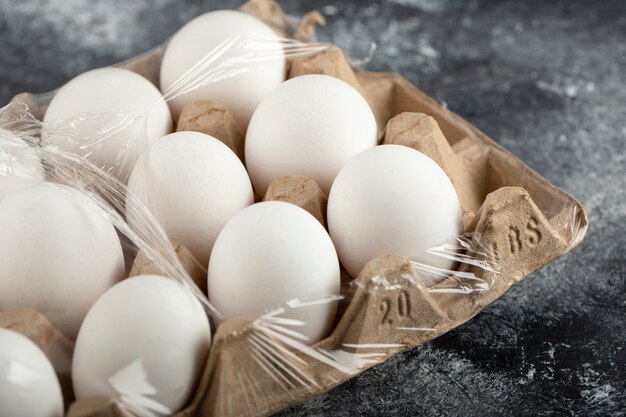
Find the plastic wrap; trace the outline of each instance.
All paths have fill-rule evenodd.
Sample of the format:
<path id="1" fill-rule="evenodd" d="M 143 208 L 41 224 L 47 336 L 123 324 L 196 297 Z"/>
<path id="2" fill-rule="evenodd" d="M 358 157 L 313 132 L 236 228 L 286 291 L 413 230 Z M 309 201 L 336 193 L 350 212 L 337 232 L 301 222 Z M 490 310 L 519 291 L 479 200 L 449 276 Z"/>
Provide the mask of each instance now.
<path id="1" fill-rule="evenodd" d="M 436 332 L 434 328 L 411 325 L 411 316 L 419 313 L 419 307 L 412 305 L 412 298 L 404 287 L 419 291 L 469 294 L 475 291 L 488 291 L 491 284 L 472 272 L 444 270 L 411 261 L 412 270 L 419 274 L 408 274 L 393 278 L 382 275 L 356 280 L 346 277 L 341 295 L 331 294 L 315 300 L 290 299 L 268 310 L 266 314 L 251 321 L 245 338 L 246 350 L 238 352 L 242 361 L 251 361 L 254 365 L 231 370 L 247 384 L 261 371 L 286 390 L 296 387 L 307 390 L 325 383 L 311 378 L 306 367 L 322 365 L 347 376 L 353 375 L 378 362 L 388 354 L 389 349 L 395 350 L 408 345 L 382 337 L 363 343 L 345 343 L 331 350 L 323 346 L 309 346 L 306 339 L 297 329 L 306 323 L 285 317 L 314 305 L 340 302 L 343 310 L 352 300 L 352 294 L 358 289 L 380 298 L 380 324 L 392 324 L 394 317 L 404 318 L 406 323 L 394 327 L 398 331 L 420 333 Z M 92 210 L 108 220 L 116 229 L 123 244 L 127 272 L 138 253 L 149 260 L 150 267 L 156 267 L 162 275 L 173 278 L 204 304 L 207 314 L 219 317 L 219 311 L 212 309 L 206 294 L 200 290 L 180 261 L 166 234 L 154 216 L 120 180 L 82 157 L 61 151 L 52 146 L 39 146 L 39 135 L 46 126 L 32 117 L 25 105 L 13 104 L 0 110 L 0 128 L 13 133 L 3 135 L 0 145 L 2 152 L 3 182 L 13 178 L 28 182 L 22 188 L 36 187 L 42 182 L 65 185 L 81 193 L 70 193 L 72 199 L 83 199 Z M 167 415 L 174 411 L 163 405 L 145 398 L 155 394 L 154 387 L 145 380 L 146 370 L 136 361 L 110 377 L 109 383 L 118 394 L 117 401 L 121 407 L 139 416 Z M 431 253 L 456 261 L 461 265 L 471 266 L 493 273 L 492 277 L 497 277 L 499 266 L 494 254 L 487 249 L 470 245 L 472 234 L 457 237 L 457 245 L 448 244 L 432 248 Z M 80 120 L 97 127 L 88 137 L 87 146 L 92 140 L 98 142 L 107 138 L 110 121 L 128 121 L 133 117 L 116 112 L 104 115 L 81 116 Z M 428 277 L 436 277 L 436 281 L 446 278 L 446 287 L 427 289 L 425 282 L 431 282 Z M 41 161 L 46 170 L 44 178 L 40 169 L 33 169 L 33 161 Z M 132 227 L 124 220 L 128 215 L 135 219 Z M 71 121 L 71 125 L 82 128 L 78 118 Z M 28 247 L 22 246 L 21 250 L 32 252 Z M 95 250 L 86 246 L 85 253 Z M 12 193 L 19 193 L 21 189 L 12 189 Z M 134 212 L 129 214 L 128 207 L 133 207 Z M 22 143 L 16 142 L 15 137 L 21 138 Z"/>
<path id="2" fill-rule="evenodd" d="M 52 191 L 71 208 L 79 206 L 78 216 L 95 216 L 113 226 L 117 233 L 114 238 L 123 252 L 127 268 L 104 287 L 93 289 L 99 294 L 86 294 L 91 276 L 84 275 L 84 283 L 67 280 L 51 271 L 49 277 L 40 278 L 32 276 L 32 268 L 27 264 L 8 266 L 23 269 L 25 279 L 32 279 L 50 289 L 51 293 L 43 295 L 48 301 L 16 306 L 9 296 L 17 293 L 12 287 L 9 294 L 5 291 L 2 298 L 1 324 L 28 334 L 36 325 L 45 336 L 38 341 L 51 360 L 63 384 L 66 401 L 74 398 L 69 380 L 70 367 L 67 362 L 72 350 L 77 331 L 65 325 L 63 315 L 77 315 L 81 321 L 86 313 L 80 305 L 75 307 L 65 296 L 81 296 L 66 285 L 78 286 L 84 297 L 90 296 L 90 304 L 128 275 L 133 261 L 139 251 L 158 262 L 163 275 L 174 279 L 184 289 L 190 303 L 202 303 L 203 307 L 197 312 L 203 316 L 211 312 L 206 294 L 199 290 L 179 261 L 175 252 L 164 231 L 151 213 L 140 203 L 133 205 L 132 213 L 125 206 L 135 198 L 116 177 L 97 167 L 84 158 L 52 147 L 40 147 L 39 139 L 46 126 L 32 117 L 25 105 L 12 104 L 0 110 L 0 126 L 4 129 L 0 138 L 0 164 L 3 168 L 0 180 L 5 198 L 0 201 L 0 208 L 7 223 L 7 207 L 29 192 Z M 58 236 L 59 229 L 36 224 L 29 240 L 10 241 L 8 235 L 4 233 L 0 240 L 3 248 L 13 244 L 22 258 L 33 256 L 27 262 L 44 267 L 52 262 L 47 256 L 66 256 L 60 260 L 66 267 L 69 275 L 75 275 L 74 264 L 90 263 L 93 257 L 102 257 L 101 248 L 97 246 L 99 229 L 88 229 L 84 231 L 69 229 L 67 236 Z M 121 369 L 110 377 L 111 389 L 120 395 L 120 401 L 139 416 L 154 408 L 162 415 L 171 414 L 164 405 L 149 400 L 145 395 L 157 393 L 145 378 L 146 372 L 141 361 L 128 362 L 128 370 Z M 54 209 L 55 201 L 45 192 L 39 200 L 42 205 L 50 205 L 56 216 L 47 221 L 74 224 Z M 109 115 L 89 117 L 90 124 L 97 120 L 105 121 L 97 129 L 107 136 Z M 48 246 L 65 244 L 74 249 L 74 253 L 58 252 Z M 80 234 L 86 234 L 85 245 L 77 249 L 71 242 Z M 137 220 L 132 228 L 126 223 L 125 216 L 133 214 Z M 164 351 L 162 361 L 170 360 L 178 351 Z M 13 286 L 25 285 L 11 280 L 9 276 L 3 276 L 4 281 Z M 40 310 L 51 320 L 40 319 L 39 313 L 24 307 Z M 46 169 L 33 169 L 33 160 Z M 78 222 L 84 227 L 92 226 L 92 222 Z M 7 259 L 3 263 L 3 275 L 7 272 Z M 90 138 L 96 141 L 101 140 L 95 132 Z M 61 292 L 61 299 L 51 294 Z M 124 342 L 110 335 L 118 344 Z M 22 142 L 17 142 L 16 137 L 22 138 Z"/>
<path id="3" fill-rule="evenodd" d="M 264 415 L 329 389 L 398 352 L 438 336 L 468 320 L 516 282 L 581 242 L 587 227 L 585 214 L 579 203 L 535 173 L 464 120 L 438 105 L 408 82 L 395 74 L 359 72 L 355 74 L 341 51 L 331 45 L 307 41 L 320 15 L 308 14 L 298 26 L 270 1 L 251 1 L 241 9 L 266 21 L 276 33 L 287 62 L 289 77 L 315 72 L 335 76 L 354 86 L 367 99 L 377 119 L 381 142 L 413 147 L 436 161 L 453 181 L 462 207 L 465 233 L 426 251 L 432 256 L 454 261 L 454 269 L 443 269 L 395 255 L 384 255 L 370 261 L 356 278 L 341 270 L 341 291 L 312 298 L 302 295 L 269 307 L 258 317 L 237 317 L 226 320 L 207 295 L 207 265 L 165 232 L 165 216 L 153 175 L 148 175 L 135 193 L 127 187 L 129 176 L 153 143 L 147 136 L 147 113 L 135 114 L 116 107 L 99 114 L 80 113 L 67 120 L 40 121 L 53 94 L 21 97 L 28 105 L 14 103 L 0 109 L 0 206 L 0 217 L 5 194 L 18 194 L 42 182 L 66 186 L 74 197 L 114 226 L 123 248 L 125 267 L 123 278 L 155 274 L 173 279 L 187 293 L 189 306 L 201 303 L 200 313 L 212 322 L 210 353 L 201 359 L 192 382 L 167 379 L 173 363 L 185 360 L 167 339 L 165 322 L 161 339 L 165 349 L 150 357 L 139 355 L 110 373 L 99 396 L 82 396 L 74 402 L 67 361 L 72 349 L 72 337 L 67 337 L 44 318 L 42 327 L 55 336 L 53 343 L 43 347 L 61 379 L 69 416 Z M 267 47 L 267 35 L 246 38 L 230 37 L 192 67 L 154 103 L 155 107 L 204 86 L 251 73 L 280 58 Z M 184 113 L 176 124 L 216 136 L 243 160 L 241 149 L 245 129 L 220 102 L 212 102 L 190 110 L 200 112 L 185 120 Z M 280 200 L 301 206 L 325 225 L 325 196 L 305 179 L 294 178 L 291 191 L 266 194 L 265 200 Z M 302 333 L 304 312 L 329 305 L 338 310 L 327 336 L 312 345 Z M 0 304 L 0 326 L 14 327 L 36 339 L 34 312 Z M 162 48 L 158 48 L 123 65 L 156 84 Z M 158 399 L 171 395 L 158 386 L 191 393 L 176 408 Z M 133 331 L 147 336 L 156 324 L 147 322 Z M 123 351 L 127 342 L 119 332 L 109 335 Z M 115 151 L 104 161 L 96 156 L 107 146 Z M 94 248 L 86 247 L 76 257 L 86 256 Z M 216 119 L 206 109 L 219 110 Z M 426 113 L 431 119 L 414 116 Z M 106 362 L 106 355 L 95 360 Z M 38 305 L 19 306 L 37 309 Z"/>

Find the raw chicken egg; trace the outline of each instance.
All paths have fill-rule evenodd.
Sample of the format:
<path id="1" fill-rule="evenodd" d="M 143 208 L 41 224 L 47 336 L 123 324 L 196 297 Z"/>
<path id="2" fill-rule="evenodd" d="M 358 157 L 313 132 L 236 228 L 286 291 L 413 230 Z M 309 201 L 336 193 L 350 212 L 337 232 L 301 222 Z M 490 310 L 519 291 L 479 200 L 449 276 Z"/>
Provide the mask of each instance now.
<path id="1" fill-rule="evenodd" d="M 62 150 L 84 156 L 98 166 L 110 171 L 124 181 L 128 173 L 141 153 L 159 138 L 171 132 L 172 128 L 172 119 L 168 107 L 159 91 L 150 81 L 134 72 L 118 68 L 102 68 L 86 72 L 76 77 L 60 88 L 51 101 L 44 116 L 43 137 L 43 145 L 53 145 Z"/>
<path id="2" fill-rule="evenodd" d="M 23 335 L 8 329 L 0 328 L 0 416 L 23 417 L 64 417 L 64 404 L 60 385 L 56 374 L 49 360 L 37 345 Z"/>
<path id="3" fill-rule="evenodd" d="M 162 415 L 172 415 L 181 409 L 187 402 L 196 385 L 197 380 L 204 366 L 209 349 L 211 337 L 209 322 L 202 306 L 182 285 L 172 279 L 153 275 L 143 275 L 126 279 L 108 290 L 93 306 L 87 315 L 81 328 L 76 342 L 72 366 L 72 377 L 75 394 L 78 399 L 98 396 L 116 398 L 131 411 L 156 403 L 157 408 L 150 410 Z"/>
<path id="4" fill-rule="evenodd" d="M 284 52 L 280 40 L 267 25 L 254 17 L 238 11 L 224 10 L 210 12 L 197 17 L 186 24 L 172 37 L 166 48 L 161 67 L 161 88 L 169 103 L 173 115 L 176 121 L 185 105 L 199 99 L 212 99 L 224 104 L 236 118 L 241 127 L 245 129 L 252 114 L 259 102 L 285 79 L 286 72 Z"/>
<path id="5" fill-rule="evenodd" d="M 273 201 L 258 203 L 241 211 L 230 220 L 217 238 L 208 268 L 208 293 L 211 303 L 226 319 L 236 317 L 257 317 L 283 307 L 285 311 L 279 316 L 300 321 L 301 325 L 289 327 L 304 336 L 307 343 L 312 344 L 320 340 L 328 334 L 336 313 L 340 282 L 339 262 L 331 240 L 326 231 L 317 219 L 301 208 L 289 203 Z"/>
<path id="6" fill-rule="evenodd" d="M 328 227 L 342 264 L 352 276 L 356 277 L 368 261 L 380 255 L 391 254 L 405 256 L 414 261 L 438 268 L 449 269 L 454 266 L 454 260 L 427 252 L 430 248 L 452 242 L 463 231 L 462 212 L 455 189 L 445 172 L 431 159 L 420 152 L 408 147 L 397 145 L 382 145 L 366 151 L 351 159 L 337 176 L 330 192 L 327 209 Z"/>
<path id="7" fill-rule="evenodd" d="M 144 214 L 139 204 L 144 203 L 161 223 L 170 239 L 182 244 L 206 267 L 210 254 L 217 235 L 228 220 L 240 210 L 253 203 L 254 199 L 251 183 L 245 168 L 233 151 L 220 141 L 204 133 L 183 131 L 171 134 L 158 140 L 147 153 L 142 156 L 133 170 L 128 184 L 129 188 L 137 198 L 128 197 L 126 213 L 130 224 L 137 226 Z"/>
<path id="8" fill-rule="evenodd" d="M 305 75 L 288 80 L 270 94 L 257 108 L 252 118 L 246 135 L 245 150 L 245 160 L 255 189 L 259 195 L 264 195 L 271 181 L 285 175 L 304 175 L 315 181 L 327 195 L 336 175 L 346 162 L 355 155 L 377 145 L 377 126 L 373 113 L 366 101 L 356 89 L 344 81 L 325 75 Z"/>
<path id="9" fill-rule="evenodd" d="M 101 294 L 124 276 L 124 260 L 120 241 L 112 224 L 77 190 L 57 184 L 43 183 L 12 193 L 0 202 L 0 309 L 12 307 L 31 307 L 41 312 L 61 331 L 71 339 L 75 338 L 82 320 L 91 306 Z"/>

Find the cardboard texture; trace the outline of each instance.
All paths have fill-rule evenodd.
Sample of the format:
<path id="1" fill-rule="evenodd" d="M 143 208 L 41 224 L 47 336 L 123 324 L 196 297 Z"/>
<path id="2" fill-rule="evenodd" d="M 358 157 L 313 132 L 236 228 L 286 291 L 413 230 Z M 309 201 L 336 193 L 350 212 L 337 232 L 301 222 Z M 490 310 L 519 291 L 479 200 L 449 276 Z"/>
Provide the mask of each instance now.
<path id="1" fill-rule="evenodd" d="M 311 347 L 294 345 L 260 319 L 239 319 L 226 321 L 217 329 L 206 366 L 196 391 L 187 408 L 177 413 L 177 417 L 204 416 L 254 416 L 267 415 L 329 389 L 406 348 L 426 342 L 469 320 L 514 284 L 580 243 L 587 229 L 587 217 L 579 202 L 547 181 L 468 122 L 440 105 L 397 73 L 353 72 L 343 52 L 334 47 L 315 55 L 291 60 L 289 76 L 311 73 L 328 74 L 347 81 L 360 91 L 373 109 L 384 142 L 410 146 L 432 157 L 452 179 L 462 204 L 466 231 L 472 232 L 468 247 L 476 257 L 475 262 L 462 264 L 455 275 L 430 288 L 425 285 L 426 279 L 407 258 L 385 255 L 370 261 L 355 280 L 343 272 L 342 293 L 346 298 L 340 307 L 336 325 L 330 336 Z M 241 9 L 266 21 L 279 33 L 306 38 L 313 36 L 315 25 L 324 21 L 312 13 L 297 26 L 271 0 L 252 0 Z M 307 209 L 323 222 L 323 203 L 314 187 L 303 178 L 279 179 L 265 198 L 291 201 Z M 84 399 L 73 404 L 68 414 L 74 417 L 128 416 L 121 407 L 103 399 Z M 120 65 L 148 77 L 156 85 L 162 47 Z M 178 245 L 179 257 L 198 285 L 206 287 L 206 272 L 197 266 L 188 251 Z M 45 111 L 46 97 L 21 94 L 14 100 L 28 103 L 36 117 Z M 131 274 L 157 271 L 140 254 Z M 480 279 L 479 286 L 463 283 L 463 273 L 473 273 Z M 220 125 L 224 119 L 208 117 L 209 125 Z M 468 290 L 451 292 L 450 288 Z M 480 266 L 481 260 L 491 267 Z"/>
<path id="2" fill-rule="evenodd" d="M 363 95 L 361 86 L 355 75 L 349 62 L 343 51 L 338 47 L 329 44 L 327 49 L 322 52 L 292 60 L 289 71 L 288 76 L 290 78 L 308 74 L 319 74 L 331 76 L 343 80 L 352 86 Z M 329 61 L 334 64 L 328 65 Z"/>
<path id="3" fill-rule="evenodd" d="M 182 245 L 176 242 L 171 242 L 178 260 L 197 286 L 203 293 L 207 294 L 207 269 L 193 256 L 189 250 Z M 130 272 L 129 277 L 141 275 L 164 275 L 164 271 L 157 265 L 141 250 L 135 258 Z"/>
<path id="4" fill-rule="evenodd" d="M 271 182 L 265 195 L 264 201 L 282 201 L 294 204 L 302 208 L 311 214 L 326 228 L 326 216 L 327 198 L 319 186 L 312 180 L 302 175 L 293 175 L 279 178 Z"/>
<path id="5" fill-rule="evenodd" d="M 101 397 L 95 397 L 75 402 L 70 405 L 66 413 L 66 417 L 88 417 L 92 416 L 105 417 L 134 417 L 131 413 L 127 411 L 117 402 L 113 399 Z"/>
<path id="6" fill-rule="evenodd" d="M 244 146 L 245 134 L 232 115 L 224 105 L 212 100 L 197 100 L 185 106 L 182 111 L 177 124 L 176 131 L 195 131 L 207 134 L 219 140 L 225 144 L 244 162 Z"/>

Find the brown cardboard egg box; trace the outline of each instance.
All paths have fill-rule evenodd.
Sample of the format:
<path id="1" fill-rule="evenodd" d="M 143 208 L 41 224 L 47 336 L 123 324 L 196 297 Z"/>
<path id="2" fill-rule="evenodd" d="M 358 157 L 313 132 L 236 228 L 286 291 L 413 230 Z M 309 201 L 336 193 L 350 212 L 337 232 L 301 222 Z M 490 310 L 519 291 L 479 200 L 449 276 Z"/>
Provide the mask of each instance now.
<path id="1" fill-rule="evenodd" d="M 426 342 L 469 320 L 514 284 L 580 243 L 587 231 L 587 217 L 581 204 L 568 194 L 550 183 L 475 127 L 428 96 L 399 74 L 365 71 L 354 73 L 341 49 L 332 46 L 321 52 L 289 61 L 289 76 L 316 73 L 331 75 L 350 83 L 364 96 L 374 111 L 382 142 L 410 146 L 428 155 L 439 164 L 452 180 L 461 202 L 469 248 L 477 259 L 492 266 L 487 268 L 479 262 L 461 263 L 457 275 L 472 274 L 486 286 L 466 291 L 448 291 L 459 286 L 454 276 L 432 287 L 425 285 L 423 274 L 405 257 L 387 255 L 371 260 L 355 280 L 342 270 L 342 296 L 336 325 L 330 336 L 311 347 L 296 348 L 270 330 L 258 319 L 227 320 L 217 329 L 202 377 L 188 406 L 175 416 L 250 416 L 267 415 L 329 389 L 407 348 Z M 226 109 L 217 102 L 194 103 L 188 110 L 189 119 L 182 122 L 185 129 L 209 132 L 228 145 L 242 158 L 243 134 Z M 265 198 L 292 202 L 309 211 L 325 225 L 325 197 L 315 183 L 305 177 L 293 176 L 275 181 Z M 323 18 L 315 12 L 306 15 L 298 27 L 272 0 L 251 0 L 241 9 L 268 22 L 277 33 L 303 40 L 312 38 L 315 24 L 323 24 Z M 129 416 L 123 407 L 109 399 L 93 398 L 73 402 L 67 415 L 77 417 Z M 143 75 L 157 85 L 162 46 L 119 65 Z M 183 246 L 175 244 L 178 257 L 198 286 L 206 292 L 206 272 Z M 36 117 L 41 118 L 53 92 L 46 95 L 19 94 L 13 101 L 26 103 Z M 130 275 L 158 272 L 150 260 L 139 254 Z M 52 351 L 66 355 L 71 346 L 59 336 L 54 336 Z M 21 326 L 23 332 L 36 339 L 40 319 L 32 318 L 32 328 Z M 265 341 L 263 345 L 250 342 L 261 338 Z"/>

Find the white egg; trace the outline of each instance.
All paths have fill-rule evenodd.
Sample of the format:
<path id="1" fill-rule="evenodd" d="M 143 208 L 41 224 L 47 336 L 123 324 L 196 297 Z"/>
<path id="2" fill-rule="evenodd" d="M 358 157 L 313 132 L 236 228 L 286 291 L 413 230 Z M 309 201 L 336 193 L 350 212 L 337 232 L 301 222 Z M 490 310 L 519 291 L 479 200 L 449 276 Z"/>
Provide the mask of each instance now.
<path id="1" fill-rule="evenodd" d="M 110 170 L 121 179 L 124 180 L 140 154 L 157 139 L 171 132 L 172 128 L 172 119 L 167 105 L 158 89 L 145 78 L 131 71 L 117 68 L 102 68 L 86 72 L 76 77 L 60 88 L 51 101 L 44 116 L 43 145 L 54 145 L 63 150 L 86 156 L 95 164 Z M 83 121 L 72 127 L 62 122 L 75 117 L 82 113 L 98 115 L 96 120 L 87 122 Z M 123 116 L 113 117 L 113 112 L 127 113 Z"/>
<path id="2" fill-rule="evenodd" d="M 56 184 L 44 183 L 13 193 L 0 202 L 0 309 L 25 306 L 32 307 L 44 314 L 56 327 L 73 340 L 85 315 L 96 299 L 124 275 L 124 261 L 121 245 L 113 225 L 92 207 L 85 197 L 76 190 Z"/>
<path id="3" fill-rule="evenodd" d="M 216 241 L 208 268 L 208 293 L 211 303 L 226 319 L 236 317 L 256 317 L 275 309 L 283 307 L 287 311 L 279 316 L 303 321 L 302 325 L 289 328 L 307 337 L 307 343 L 313 344 L 327 335 L 335 317 L 337 305 L 335 297 L 339 295 L 340 279 L 339 263 L 331 240 L 321 223 L 303 209 L 285 202 L 262 202 L 242 210 L 227 223 Z"/>
<path id="4" fill-rule="evenodd" d="M 169 412 L 160 411 L 158 415 L 172 415 L 186 404 L 206 361 L 211 339 L 210 326 L 203 307 L 198 300 L 173 279 L 151 275 L 143 275 L 124 280 L 110 289 L 94 304 L 84 321 L 76 342 L 72 366 L 72 377 L 75 394 L 78 399 L 95 396 L 116 397 L 129 408 L 145 405 L 150 400 L 168 408 Z"/>
<path id="5" fill-rule="evenodd" d="M 51 363 L 39 347 L 26 337 L 12 330 L 0 328 L 0 416 L 23 417 L 62 417 L 64 413 L 64 403 L 59 382 Z"/>
<path id="6" fill-rule="evenodd" d="M 455 261 L 427 253 L 428 249 L 454 240 L 457 235 L 463 232 L 462 212 L 456 192 L 450 180 L 442 169 L 429 157 L 411 148 L 398 145 L 383 145 L 363 152 L 349 161 L 336 178 L 329 196 L 327 211 L 329 232 L 337 249 L 342 265 L 355 278 L 368 261 L 380 255 L 391 254 L 405 256 L 414 261 L 445 269 L 453 267 Z"/>
<path id="7" fill-rule="evenodd" d="M 139 199 L 128 198 L 126 212 L 130 225 L 137 225 L 143 215 L 137 202 L 142 201 L 162 224 L 169 238 L 180 243 L 190 250 L 201 263 L 206 267 L 215 240 L 225 223 L 236 213 L 254 202 L 252 186 L 245 168 L 233 151 L 217 139 L 203 133 L 183 131 L 171 134 L 158 140 L 147 153 L 142 156 L 133 170 L 128 184 L 129 188 Z"/>
<path id="8" fill-rule="evenodd" d="M 35 184 L 41 183 L 44 179 L 45 175 L 37 149 L 29 145 L 13 133 L 0 128 L 0 202 L 9 194 Z"/>
<path id="9" fill-rule="evenodd" d="M 160 75 L 161 89 L 168 100 L 173 115 L 176 121 L 185 105 L 199 99 L 213 99 L 225 105 L 244 129 L 259 102 L 285 79 L 286 72 L 284 52 L 280 40 L 267 25 L 256 18 L 238 11 L 223 10 L 210 12 L 197 17 L 186 24 L 170 39 L 163 57 Z"/>
<path id="10" fill-rule="evenodd" d="M 358 91 L 344 81 L 325 75 L 305 75 L 288 80 L 270 94 L 257 108 L 252 118 L 246 135 L 245 148 L 245 159 L 254 187 L 258 194 L 264 195 L 271 181 L 285 175 L 301 174 L 313 179 L 327 195 L 336 175 L 346 162 L 356 154 L 377 144 L 377 125 L 370 107 Z"/>

